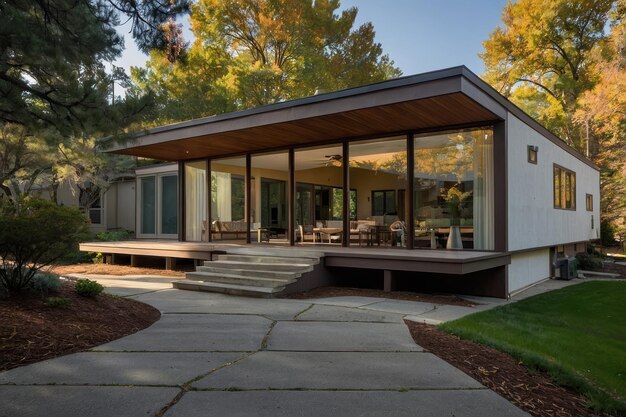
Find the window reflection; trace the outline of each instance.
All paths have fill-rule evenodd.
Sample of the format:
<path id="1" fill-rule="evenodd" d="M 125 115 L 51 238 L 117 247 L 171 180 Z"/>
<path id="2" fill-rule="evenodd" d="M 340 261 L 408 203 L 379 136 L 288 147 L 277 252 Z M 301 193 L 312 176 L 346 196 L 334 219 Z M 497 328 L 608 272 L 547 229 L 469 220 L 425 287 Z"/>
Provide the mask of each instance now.
<path id="1" fill-rule="evenodd" d="M 475 249 L 493 249 L 493 136 L 491 128 L 443 133 L 416 137 L 414 141 L 415 151 L 414 215 L 416 229 L 415 246 L 424 248 Z"/>

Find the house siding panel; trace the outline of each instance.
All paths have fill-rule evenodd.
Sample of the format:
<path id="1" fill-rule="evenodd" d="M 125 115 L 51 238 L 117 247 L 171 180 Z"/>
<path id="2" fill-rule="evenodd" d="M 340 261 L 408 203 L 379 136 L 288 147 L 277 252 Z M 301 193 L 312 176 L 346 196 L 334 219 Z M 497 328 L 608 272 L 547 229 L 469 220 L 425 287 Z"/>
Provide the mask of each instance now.
<path id="1" fill-rule="evenodd" d="M 511 293 L 526 287 L 534 283 L 550 277 L 550 249 L 543 249 L 541 250 L 513 254 L 511 257 L 511 263 L 508 267 L 509 285 L 509 292 Z"/>
<path id="2" fill-rule="evenodd" d="M 509 112 L 508 137 L 508 245 L 509 251 L 515 251 L 597 239 L 599 235 L 599 172 L 565 151 L 511 114 Z M 555 163 L 576 173 L 576 210 L 554 209 L 553 186 L 553 169 Z M 538 159 L 537 164 L 528 163 L 527 155 L 528 145 L 538 146 Z M 594 205 L 593 211 L 586 211 L 585 206 L 586 193 L 593 195 Z M 592 215 L 594 226 L 592 230 Z"/>

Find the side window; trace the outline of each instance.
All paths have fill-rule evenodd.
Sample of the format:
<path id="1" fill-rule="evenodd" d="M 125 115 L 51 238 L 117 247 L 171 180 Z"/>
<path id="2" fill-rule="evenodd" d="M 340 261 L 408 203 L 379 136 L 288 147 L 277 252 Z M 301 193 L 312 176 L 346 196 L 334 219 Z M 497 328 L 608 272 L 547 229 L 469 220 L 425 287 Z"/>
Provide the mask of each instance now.
<path id="1" fill-rule="evenodd" d="M 575 210 L 576 208 L 576 173 L 572 171 L 555 164 L 554 163 L 553 172 L 554 206 L 554 208 L 560 209 Z"/>

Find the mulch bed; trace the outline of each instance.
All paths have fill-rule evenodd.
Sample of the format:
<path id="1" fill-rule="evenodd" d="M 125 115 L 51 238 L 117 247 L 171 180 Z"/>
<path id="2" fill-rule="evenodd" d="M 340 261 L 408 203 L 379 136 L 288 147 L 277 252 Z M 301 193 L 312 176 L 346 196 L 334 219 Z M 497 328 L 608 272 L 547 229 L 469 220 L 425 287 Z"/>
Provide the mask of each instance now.
<path id="1" fill-rule="evenodd" d="M 372 297 L 411 301 L 415 301 L 438 304 L 443 304 L 472 307 L 477 305 L 454 295 L 438 294 L 428 294 L 398 291 L 386 292 L 382 290 L 344 287 L 320 287 L 308 291 L 290 294 L 285 298 L 298 299 L 321 298 L 347 296 Z"/>
<path id="2" fill-rule="evenodd" d="M 180 277 L 184 276 L 184 272 L 179 270 L 169 270 L 154 268 L 138 267 L 134 267 L 122 265 L 105 264 L 83 263 L 84 264 L 61 265 L 54 265 L 50 271 L 58 275 L 77 274 L 113 275 L 155 275 L 169 277 Z"/>
<path id="3" fill-rule="evenodd" d="M 444 332 L 431 325 L 409 321 L 405 321 L 416 343 L 425 349 L 453 365 L 533 416 L 546 417 L 583 417 L 598 416 L 585 407 L 586 399 L 581 395 L 571 390 L 554 384 L 546 373 L 531 371 L 515 358 L 492 348 L 475 343 Z"/>
<path id="4" fill-rule="evenodd" d="M 94 298 L 86 298 L 75 293 L 72 283 L 67 282 L 56 292 L 48 294 L 49 297 L 63 297 L 72 301 L 65 307 L 50 307 L 46 305 L 46 298 L 40 294 L 27 291 L 13 294 L 9 298 L 0 300 L 0 371 L 67 354 L 82 351 L 136 332 L 149 326 L 160 318 L 160 312 L 151 306 L 132 300 L 108 295 L 103 293 Z"/>

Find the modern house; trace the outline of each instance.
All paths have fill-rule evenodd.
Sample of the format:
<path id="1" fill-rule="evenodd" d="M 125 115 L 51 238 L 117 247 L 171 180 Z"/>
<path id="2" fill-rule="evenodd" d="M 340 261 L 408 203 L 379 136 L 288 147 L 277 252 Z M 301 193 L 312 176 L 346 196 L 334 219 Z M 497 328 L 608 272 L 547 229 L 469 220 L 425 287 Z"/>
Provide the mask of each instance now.
<path id="1" fill-rule="evenodd" d="M 584 250 L 586 242 L 599 238 L 599 172 L 595 165 L 564 143 L 463 66 L 456 67 L 247 110 L 158 127 L 137 135 L 123 145 L 113 145 L 112 152 L 173 162 L 137 172 L 137 240 L 126 248 L 85 244 L 82 249 L 111 253 L 148 254 L 216 259 L 215 253 L 240 253 L 306 257 L 316 252 L 316 262 L 325 272 L 307 282 L 304 274 L 295 288 L 307 288 L 337 279 L 363 280 L 380 278 L 387 288 L 408 288 L 415 284 L 430 288 L 504 297 L 555 275 L 555 260 Z M 209 266 L 207 277 L 217 275 Z M 230 263 L 244 260 L 231 256 Z"/>

